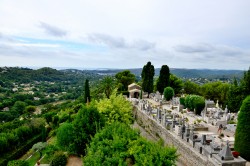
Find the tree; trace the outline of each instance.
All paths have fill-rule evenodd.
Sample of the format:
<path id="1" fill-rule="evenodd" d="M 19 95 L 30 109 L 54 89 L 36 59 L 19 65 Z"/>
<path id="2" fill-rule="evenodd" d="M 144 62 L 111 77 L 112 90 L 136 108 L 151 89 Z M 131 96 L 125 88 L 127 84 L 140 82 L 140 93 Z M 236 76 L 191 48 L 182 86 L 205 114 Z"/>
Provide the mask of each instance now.
<path id="1" fill-rule="evenodd" d="M 21 101 L 16 101 L 12 109 L 12 110 L 16 111 L 21 114 L 24 112 L 26 105 L 26 103 Z"/>
<path id="2" fill-rule="evenodd" d="M 72 124 L 70 123 L 63 123 L 57 130 L 56 137 L 57 135 L 57 142 L 58 146 L 64 150 L 69 151 L 67 152 L 71 152 L 73 147 L 71 146 L 73 146 L 74 138 L 74 129 Z"/>
<path id="3" fill-rule="evenodd" d="M 184 84 L 184 90 L 186 94 L 194 94 L 199 95 L 199 90 L 200 92 L 199 88 L 200 88 L 198 84 L 195 83 L 190 81 L 186 81 Z"/>
<path id="4" fill-rule="evenodd" d="M 166 87 L 164 90 L 164 97 L 167 101 L 171 100 L 174 95 L 174 89 L 171 87 Z"/>
<path id="5" fill-rule="evenodd" d="M 50 164 L 52 166 L 66 166 L 67 162 L 67 157 L 64 153 L 59 151 L 60 152 L 56 152 L 53 156 L 52 160 Z"/>
<path id="6" fill-rule="evenodd" d="M 114 78 L 110 76 L 105 76 L 107 77 L 104 77 L 100 84 L 99 88 L 99 92 L 101 92 L 105 94 L 107 98 L 109 98 L 115 86 L 114 82 Z"/>
<path id="7" fill-rule="evenodd" d="M 185 106 L 191 110 L 189 111 L 194 111 L 195 109 L 195 114 L 201 115 L 200 114 L 203 109 L 204 109 L 205 105 L 205 101 L 204 97 L 196 95 L 187 95 L 185 98 Z"/>
<path id="8" fill-rule="evenodd" d="M 87 150 L 87 154 L 83 160 L 85 166 L 100 165 L 174 165 L 178 155 L 176 153 L 176 148 L 169 146 L 166 147 L 161 145 L 162 144 L 149 141 L 144 138 L 140 137 L 139 132 L 133 129 L 128 125 L 118 122 L 116 122 L 106 126 L 100 132 L 95 135 L 90 144 Z"/>
<path id="9" fill-rule="evenodd" d="M 249 161 L 250 159 L 250 155 L 249 157 L 250 151 L 250 146 L 246 146 L 249 144 L 250 140 L 250 132 L 249 134 L 250 128 L 250 120 L 249 122 L 250 116 L 250 96 L 249 96 L 245 98 L 241 106 L 240 111 L 238 115 L 238 119 L 236 131 L 235 136 L 235 140 L 234 149 L 239 152 L 241 156 L 245 159 Z"/>
<path id="10" fill-rule="evenodd" d="M 84 103 L 90 102 L 91 101 L 90 94 L 89 84 L 89 80 L 87 79 L 85 80 L 84 91 Z"/>
<path id="11" fill-rule="evenodd" d="M 236 84 L 232 84 L 232 86 L 231 84 L 227 93 L 227 102 L 228 108 L 230 111 L 231 112 L 238 112 L 240 109 L 241 103 L 242 105 L 243 97 L 242 92 L 242 88 Z"/>
<path id="12" fill-rule="evenodd" d="M 74 152 L 79 155 L 81 154 L 84 155 L 85 153 L 85 149 L 87 145 L 95 134 L 104 124 L 104 120 L 101 115 L 98 111 L 97 108 L 91 105 L 87 106 L 85 106 L 78 112 L 76 117 L 74 121 L 73 120 L 73 125 L 75 134 L 74 142 Z"/>
<path id="13" fill-rule="evenodd" d="M 97 106 L 98 111 L 105 117 L 106 121 L 106 123 L 110 124 L 116 121 L 122 122 L 127 124 L 131 124 L 132 122 L 132 106 L 130 102 L 124 98 L 121 94 L 119 95 L 116 94 L 116 90 L 114 90 L 109 99 L 107 98 L 102 99 L 96 104 Z"/>
<path id="14" fill-rule="evenodd" d="M 36 107 L 34 106 L 29 105 L 29 107 L 28 105 L 25 109 L 25 112 L 30 113 L 34 113 L 36 111 Z"/>
<path id="15" fill-rule="evenodd" d="M 167 65 L 163 65 L 161 68 L 159 77 L 157 83 L 157 85 L 156 86 L 158 91 L 162 94 L 164 90 L 164 88 L 169 86 L 170 82 L 169 80 L 170 74 L 169 67 Z"/>
<path id="16" fill-rule="evenodd" d="M 125 71 L 119 72 L 115 75 L 115 77 L 117 80 L 118 85 L 120 85 L 118 89 L 118 90 L 123 91 L 127 91 L 128 89 L 128 85 L 129 85 L 134 82 L 135 82 L 135 75 L 133 74 L 128 70 L 123 70 Z"/>
<path id="17" fill-rule="evenodd" d="M 175 93 L 175 94 L 179 94 L 181 91 L 183 87 L 183 83 L 181 79 L 180 79 L 176 76 L 172 74 L 170 74 L 170 82 L 169 86 L 173 88 Z"/>
<path id="18" fill-rule="evenodd" d="M 248 70 L 249 71 L 245 71 L 244 74 L 243 78 L 241 82 L 242 90 L 243 88 L 243 93 L 244 97 L 245 97 L 250 94 L 250 66 Z"/>
<path id="19" fill-rule="evenodd" d="M 149 99 L 149 94 L 153 92 L 153 88 L 154 76 L 155 72 L 154 67 L 155 66 L 151 65 L 151 62 L 149 62 L 145 65 L 144 66 L 141 74 L 142 80 L 142 87 L 143 91 L 147 92 L 148 93 L 148 97 Z"/>

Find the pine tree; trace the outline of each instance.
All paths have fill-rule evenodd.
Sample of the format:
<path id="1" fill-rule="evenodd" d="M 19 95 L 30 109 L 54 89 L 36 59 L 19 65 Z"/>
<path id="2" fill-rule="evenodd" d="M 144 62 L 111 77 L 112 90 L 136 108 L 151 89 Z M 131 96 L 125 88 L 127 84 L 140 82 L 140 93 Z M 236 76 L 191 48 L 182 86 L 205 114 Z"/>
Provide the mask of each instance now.
<path id="1" fill-rule="evenodd" d="M 141 74 L 142 80 L 142 87 L 143 91 L 144 91 L 148 93 L 148 98 L 149 96 L 149 94 L 153 92 L 153 81 L 155 72 L 154 67 L 152 64 L 151 66 L 151 62 L 149 62 L 145 65 L 144 66 Z"/>
<path id="2" fill-rule="evenodd" d="M 157 90 L 162 94 L 164 90 L 164 88 L 168 87 L 170 82 L 169 80 L 170 74 L 169 67 L 167 65 L 163 65 L 161 68 L 160 73 L 159 79 L 158 79 L 157 83 L 156 87 L 157 85 Z"/>
<path id="3" fill-rule="evenodd" d="M 91 101 L 90 94 L 89 81 L 90 80 L 86 79 L 84 89 L 85 90 L 84 93 L 84 103 L 90 102 Z"/>

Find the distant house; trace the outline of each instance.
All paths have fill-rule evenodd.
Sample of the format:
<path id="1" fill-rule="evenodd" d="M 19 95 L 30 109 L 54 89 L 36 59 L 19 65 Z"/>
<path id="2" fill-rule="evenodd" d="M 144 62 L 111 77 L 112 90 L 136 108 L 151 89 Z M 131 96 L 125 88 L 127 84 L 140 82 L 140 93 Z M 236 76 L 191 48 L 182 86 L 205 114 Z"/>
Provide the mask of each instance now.
<path id="1" fill-rule="evenodd" d="M 133 83 L 128 86 L 129 96 L 131 98 L 139 98 L 141 91 L 141 86 L 138 85 L 134 83 Z"/>
<path id="2" fill-rule="evenodd" d="M 3 107 L 3 111 L 9 111 L 9 107 L 5 107 L 4 109 Z"/>

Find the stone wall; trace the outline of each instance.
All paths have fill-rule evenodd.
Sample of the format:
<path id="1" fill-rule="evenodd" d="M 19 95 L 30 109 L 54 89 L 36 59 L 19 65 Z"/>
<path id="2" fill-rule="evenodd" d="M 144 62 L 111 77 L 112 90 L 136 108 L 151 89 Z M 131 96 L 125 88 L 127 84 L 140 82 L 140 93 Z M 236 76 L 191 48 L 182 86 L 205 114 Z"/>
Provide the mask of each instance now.
<path id="1" fill-rule="evenodd" d="M 142 127 L 148 132 L 154 136 L 158 137 L 163 139 L 165 144 L 174 146 L 177 148 L 177 152 L 180 156 L 179 155 L 178 160 L 182 165 L 193 166 L 195 165 L 200 166 L 211 166 L 218 165 L 218 163 L 216 163 L 210 158 L 205 156 L 201 154 L 197 151 L 188 143 L 184 141 L 179 137 L 162 126 L 157 123 L 154 119 L 147 115 L 143 112 L 138 110 L 135 106 L 134 113 L 135 117 L 138 124 Z"/>

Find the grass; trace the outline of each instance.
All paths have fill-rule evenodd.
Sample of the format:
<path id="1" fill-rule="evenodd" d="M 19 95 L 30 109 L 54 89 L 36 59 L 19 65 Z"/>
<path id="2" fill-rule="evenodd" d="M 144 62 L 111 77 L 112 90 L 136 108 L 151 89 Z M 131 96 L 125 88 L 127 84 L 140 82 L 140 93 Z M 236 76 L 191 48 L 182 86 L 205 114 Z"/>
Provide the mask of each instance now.
<path id="1" fill-rule="evenodd" d="M 37 153 L 34 153 L 32 157 L 27 160 L 30 166 L 34 166 L 39 159 L 40 155 L 39 152 L 35 152 Z"/>

